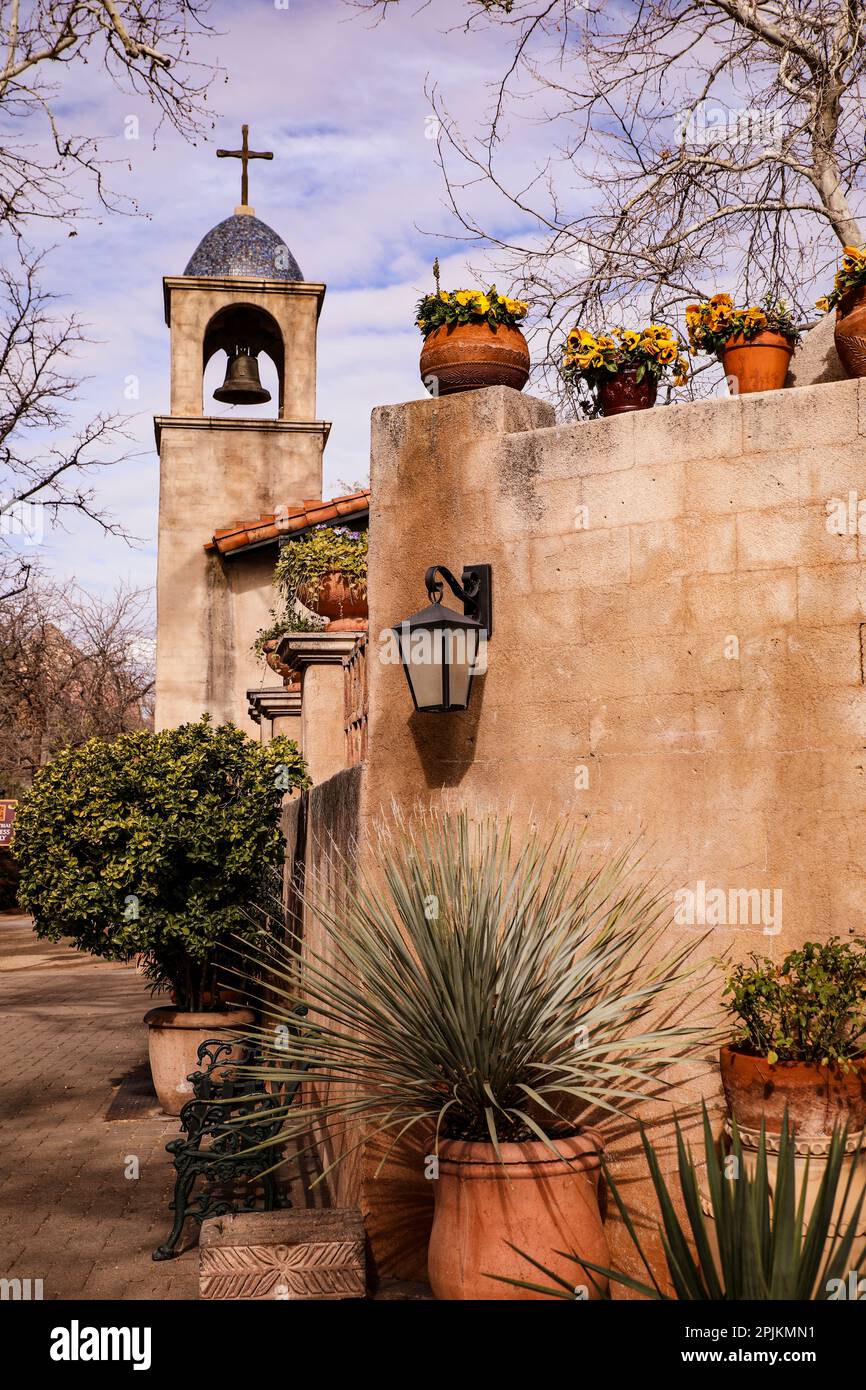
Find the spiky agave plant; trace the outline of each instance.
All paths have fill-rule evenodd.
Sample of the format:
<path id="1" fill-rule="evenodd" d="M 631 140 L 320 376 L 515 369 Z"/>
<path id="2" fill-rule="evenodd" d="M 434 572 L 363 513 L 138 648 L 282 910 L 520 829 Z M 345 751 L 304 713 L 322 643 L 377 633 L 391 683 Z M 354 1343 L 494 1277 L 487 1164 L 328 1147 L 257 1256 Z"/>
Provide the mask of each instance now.
<path id="1" fill-rule="evenodd" d="M 321 954 L 272 937 L 257 962 L 270 981 L 259 1033 L 266 1065 L 248 1074 L 293 1081 L 301 1062 L 309 1062 L 307 1103 L 291 1107 L 282 1139 L 301 1140 L 315 1124 L 347 1132 L 342 1158 L 352 1149 L 358 1131 L 394 1143 L 424 1125 L 439 1137 L 503 1143 L 537 1138 L 550 1143 L 605 1115 L 624 1113 L 658 1087 L 661 1071 L 711 1042 L 711 1030 L 696 1014 L 696 989 L 712 967 L 693 965 L 694 936 L 666 950 L 660 940 L 670 919 L 666 896 L 644 873 L 633 845 L 593 868 L 582 867 L 580 838 L 568 822 L 517 837 L 510 819 L 433 810 L 380 829 L 369 861 L 374 867 L 355 880 L 339 909 L 320 895 L 308 895 L 308 906 L 324 933 Z M 293 1030 L 290 1011 L 301 1001 L 309 1006 L 313 1031 L 300 1038 Z M 333 858 L 330 877 L 339 869 L 351 880 L 352 867 Z"/>
<path id="2" fill-rule="evenodd" d="M 697 1167 L 677 1124 L 678 1179 L 686 1221 L 682 1221 L 673 1203 L 653 1145 L 642 1131 L 643 1143 L 661 1215 L 661 1239 L 670 1282 L 677 1300 L 702 1301 L 820 1301 L 846 1297 L 851 1275 L 856 1280 L 866 1261 L 866 1242 L 858 1235 L 866 1190 L 853 1200 L 855 1174 L 863 1152 L 861 1135 L 843 1186 L 843 1167 L 848 1139 L 847 1130 L 835 1130 L 810 1216 L 806 1219 L 808 1160 L 798 1190 L 795 1136 L 786 1123 L 779 1137 L 775 1179 L 770 1182 L 766 1134 L 762 1132 L 753 1172 L 747 1168 L 737 1127 L 733 1124 L 731 1156 L 736 1162 L 729 1168 L 717 1150 L 705 1106 L 703 1120 L 706 1183 L 712 1215 L 705 1214 L 701 1199 Z M 649 1283 L 568 1255 L 581 1269 L 627 1287 L 652 1299 L 669 1299 L 655 1275 L 615 1179 L 606 1171 L 609 1189 L 650 1279 Z M 518 1252 L 548 1278 L 547 1285 L 519 1282 L 519 1286 L 574 1301 L 574 1286 L 524 1252 Z"/>

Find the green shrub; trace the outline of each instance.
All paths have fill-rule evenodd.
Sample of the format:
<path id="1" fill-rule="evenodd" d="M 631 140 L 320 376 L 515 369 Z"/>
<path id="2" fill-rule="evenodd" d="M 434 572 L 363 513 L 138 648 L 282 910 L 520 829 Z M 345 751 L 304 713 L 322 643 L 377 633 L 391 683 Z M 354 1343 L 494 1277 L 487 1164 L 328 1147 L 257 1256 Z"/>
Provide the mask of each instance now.
<path id="1" fill-rule="evenodd" d="M 780 964 L 752 953 L 751 965 L 740 963 L 728 978 L 725 994 L 731 997 L 727 1007 L 739 1024 L 736 1045 L 770 1061 L 798 1061 L 839 1064 L 845 1070 L 852 1058 L 863 1055 L 866 1030 L 866 940 L 856 937 L 850 944 L 834 938 L 823 944 L 807 942 L 800 950 L 790 952 Z"/>
<path id="2" fill-rule="evenodd" d="M 110 960 L 127 960 L 139 953 L 155 989 L 173 988 L 180 1008 L 200 1009 L 206 989 L 214 996 L 214 973 L 230 934 L 252 935 L 245 905 L 269 867 L 281 864 L 285 846 L 279 823 L 284 792 L 307 783 L 303 761 L 295 743 L 281 737 L 262 747 L 231 724 L 213 727 L 205 715 L 200 721 L 158 733 L 137 732 L 64 750 L 40 772 L 18 806 L 14 850 L 21 876 L 19 904 L 33 914 L 37 936 L 54 940 L 68 935 L 78 948 Z"/>

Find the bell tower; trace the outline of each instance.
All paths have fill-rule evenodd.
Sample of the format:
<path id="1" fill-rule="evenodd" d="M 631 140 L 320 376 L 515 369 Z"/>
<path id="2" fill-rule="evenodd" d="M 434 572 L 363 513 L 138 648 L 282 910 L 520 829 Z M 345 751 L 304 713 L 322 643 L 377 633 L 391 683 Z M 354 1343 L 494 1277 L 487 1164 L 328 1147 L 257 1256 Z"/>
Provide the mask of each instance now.
<path id="1" fill-rule="evenodd" d="M 324 283 L 307 282 L 284 240 L 248 204 L 248 160 L 273 158 L 272 153 L 249 151 L 246 125 L 240 151 L 217 151 L 218 157 L 242 160 L 242 204 L 203 237 L 182 274 L 164 278 L 165 315 L 171 338 L 170 414 L 154 419 L 160 468 L 157 598 L 156 728 L 172 727 L 209 711 L 218 723 L 229 719 L 247 728 L 246 688 L 255 685 L 260 671 L 251 647 L 259 629 L 269 624 L 273 557 L 234 566 L 206 547 L 217 527 L 264 516 L 308 499 L 321 498 L 323 453 L 330 425 L 316 419 L 316 349 L 318 320 L 325 292 Z M 218 353 L 225 353 L 225 381 L 205 401 L 205 372 Z M 262 385 L 259 366 L 268 358 L 275 391 Z M 260 413 L 267 403 L 271 419 Z"/>

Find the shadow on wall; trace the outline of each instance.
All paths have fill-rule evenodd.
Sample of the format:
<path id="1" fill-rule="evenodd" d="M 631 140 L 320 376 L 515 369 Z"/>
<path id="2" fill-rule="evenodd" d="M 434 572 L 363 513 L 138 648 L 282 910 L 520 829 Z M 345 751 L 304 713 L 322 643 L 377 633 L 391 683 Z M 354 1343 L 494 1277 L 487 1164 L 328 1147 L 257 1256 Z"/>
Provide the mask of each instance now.
<path id="1" fill-rule="evenodd" d="M 439 715 L 414 711 L 407 722 L 424 773 L 427 788 L 453 787 L 460 784 L 475 762 L 478 730 L 481 718 L 486 680 L 477 676 L 473 681 L 471 701 L 468 710 Z"/>

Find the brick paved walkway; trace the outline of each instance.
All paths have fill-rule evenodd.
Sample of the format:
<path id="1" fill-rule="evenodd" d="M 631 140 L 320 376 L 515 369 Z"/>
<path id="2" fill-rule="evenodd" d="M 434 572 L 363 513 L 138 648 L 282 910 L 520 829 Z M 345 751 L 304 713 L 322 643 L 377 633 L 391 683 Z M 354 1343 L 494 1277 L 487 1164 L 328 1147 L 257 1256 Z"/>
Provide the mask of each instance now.
<path id="1" fill-rule="evenodd" d="M 141 1118 L 109 1121 L 105 1117 L 120 1080 L 146 1059 L 146 1031 L 141 1021 L 152 1001 L 136 969 L 93 960 L 64 946 L 37 942 L 25 917 L 0 914 L 0 1264 L 0 1277 L 42 1278 L 45 1298 L 176 1299 L 197 1298 L 197 1251 L 193 1248 L 172 1262 L 154 1264 L 150 1254 L 168 1231 L 172 1170 L 163 1145 L 178 1133 L 178 1122 L 161 1116 L 155 1098 L 152 1111 Z M 132 1181 L 124 1175 L 130 1156 L 139 1160 L 140 1178 Z"/>

